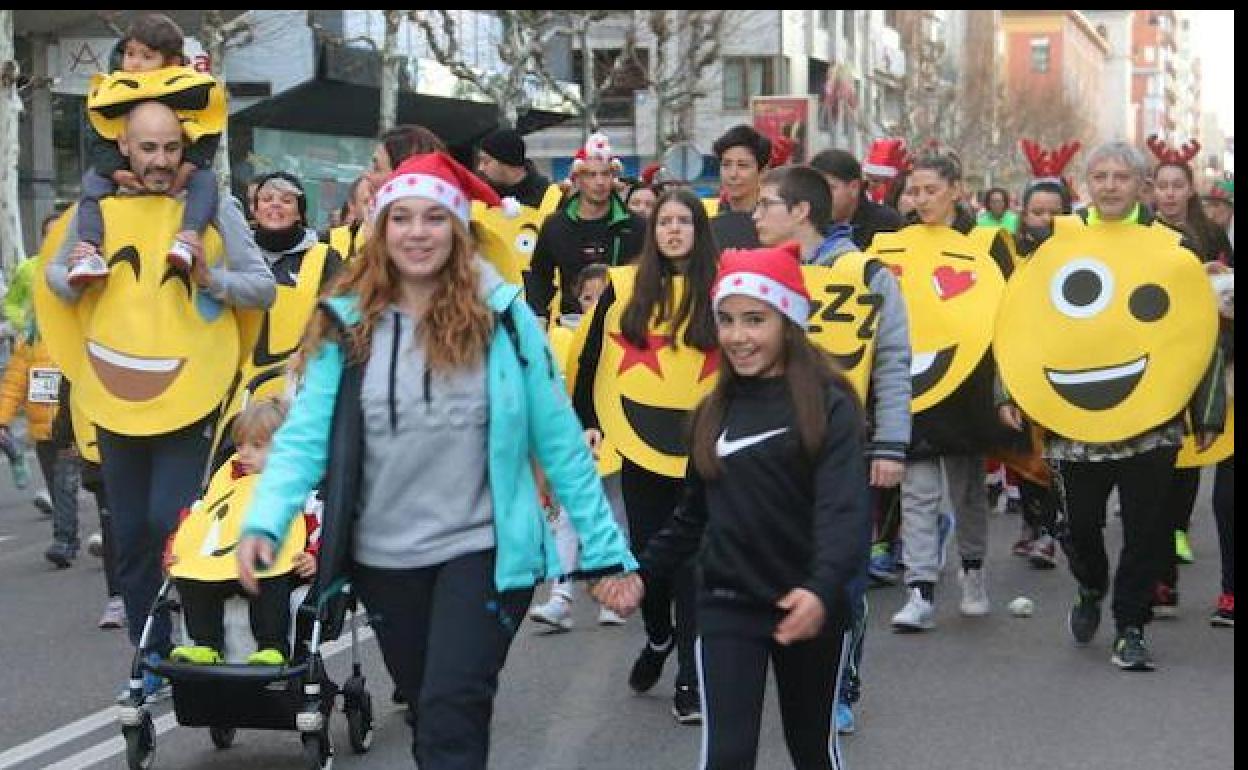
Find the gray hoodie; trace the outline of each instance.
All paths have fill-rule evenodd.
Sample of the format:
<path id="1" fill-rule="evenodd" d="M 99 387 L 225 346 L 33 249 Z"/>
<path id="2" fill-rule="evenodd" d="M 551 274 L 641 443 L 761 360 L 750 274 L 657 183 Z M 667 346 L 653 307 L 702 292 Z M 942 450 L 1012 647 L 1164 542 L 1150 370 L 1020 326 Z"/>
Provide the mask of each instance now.
<path id="1" fill-rule="evenodd" d="M 227 304 L 237 307 L 266 309 L 272 305 L 276 295 L 274 278 L 243 215 L 241 205 L 232 195 L 222 195 L 214 223 L 223 240 L 225 255 L 224 263 L 210 268 L 209 294 Z M 65 239 L 57 253 L 45 268 L 49 288 L 68 303 L 76 301 L 82 290 L 70 285 L 67 279 L 69 254 L 77 241 L 71 236 Z M 68 224 L 66 233 L 77 233 L 77 213 Z"/>
<path id="2" fill-rule="evenodd" d="M 487 461 L 488 402 L 485 359 L 473 367 L 447 374 L 431 372 L 415 331 L 419 323 L 392 306 L 379 318 L 372 335 L 370 358 L 365 368 L 361 397 L 365 429 L 362 498 L 366 502 L 355 531 L 354 558 L 365 566 L 394 569 L 416 568 L 440 564 L 463 555 L 492 548 L 495 544 L 492 502 L 488 486 Z M 483 298 L 503 281 L 491 265 L 478 259 L 481 276 L 479 292 Z"/>

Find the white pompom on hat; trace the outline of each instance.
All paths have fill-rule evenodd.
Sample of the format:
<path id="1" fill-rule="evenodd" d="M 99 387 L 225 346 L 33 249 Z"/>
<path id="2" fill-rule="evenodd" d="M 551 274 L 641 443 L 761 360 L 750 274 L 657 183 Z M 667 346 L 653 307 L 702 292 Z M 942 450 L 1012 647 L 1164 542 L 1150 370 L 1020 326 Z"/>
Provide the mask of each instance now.
<path id="1" fill-rule="evenodd" d="M 576 151 L 569 175 L 573 176 L 585 168 L 587 161 L 604 161 L 608 163 L 613 171 L 619 174 L 623 169 L 623 164 L 613 153 L 609 137 L 604 132 L 597 132 L 589 136 L 584 146 Z"/>
<path id="2" fill-rule="evenodd" d="M 795 242 L 787 242 L 774 247 L 747 250 L 727 249 L 722 253 L 719 271 L 712 291 L 713 305 L 717 308 L 724 298 L 735 295 L 747 296 L 769 304 L 800 327 L 804 329 L 811 312 L 811 299 L 804 283 L 801 270 L 800 245 Z"/>

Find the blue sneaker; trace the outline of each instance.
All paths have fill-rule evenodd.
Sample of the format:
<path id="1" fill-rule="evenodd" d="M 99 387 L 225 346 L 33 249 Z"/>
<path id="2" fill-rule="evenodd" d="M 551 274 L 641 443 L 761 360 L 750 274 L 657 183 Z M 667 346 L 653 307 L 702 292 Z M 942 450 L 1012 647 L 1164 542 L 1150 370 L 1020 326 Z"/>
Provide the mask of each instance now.
<path id="1" fill-rule="evenodd" d="M 144 670 L 142 674 L 144 695 L 145 702 L 152 703 L 161 701 L 170 696 L 170 686 L 167 679 L 149 670 Z M 129 683 L 127 679 L 116 699 L 116 703 L 123 704 L 128 703 L 130 696 Z M 164 660 L 161 656 L 154 652 L 148 654 L 146 661 L 148 665 L 156 665 Z"/>
<path id="2" fill-rule="evenodd" d="M 867 570 L 870 577 L 879 583 L 890 585 L 896 584 L 898 580 L 898 569 L 897 560 L 889 544 L 885 543 L 877 543 L 873 545 Z"/>
<path id="3" fill-rule="evenodd" d="M 837 733 L 841 735 L 850 735 L 856 732 L 855 718 L 851 707 L 845 700 L 839 699 L 836 704 L 835 711 Z"/>

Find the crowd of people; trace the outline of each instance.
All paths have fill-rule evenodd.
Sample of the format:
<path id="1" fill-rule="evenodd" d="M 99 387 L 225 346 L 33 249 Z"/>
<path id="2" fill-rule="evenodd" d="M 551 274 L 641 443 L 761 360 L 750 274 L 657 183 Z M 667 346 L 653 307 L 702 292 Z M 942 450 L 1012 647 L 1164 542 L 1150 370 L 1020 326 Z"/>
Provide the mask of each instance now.
<path id="1" fill-rule="evenodd" d="M 787 747 L 797 768 L 841 768 L 837 734 L 853 733 L 866 645 L 868 588 L 904 583 L 904 597 L 877 591 L 899 634 L 932 630 L 948 540 L 956 540 L 960 614 L 973 618 L 995 612 L 986 565 L 992 497 L 1022 514 L 1015 554 L 1049 570 L 1064 556 L 1074 580 L 1069 630 L 1076 644 L 1091 643 L 1110 602 L 1113 665 L 1132 672 L 1156 667 L 1144 630 L 1154 617 L 1174 613 L 1202 465 L 1216 465 L 1213 499 L 1224 576 L 1211 623 L 1234 627 L 1234 451 L 1220 442 L 1233 389 L 1233 181 L 1198 190 L 1190 154 L 1153 141 L 1156 164 L 1122 141 L 1088 150 L 1079 186 L 1064 171 L 1079 147 L 1025 148 L 1035 176 L 1016 197 L 1002 187 L 971 195 L 955 151 L 880 139 L 864 159 L 833 148 L 802 164 L 774 163 L 772 142 L 749 126 L 735 126 L 714 143 L 722 187 L 709 201 L 656 165 L 628 180 L 606 134 L 590 135 L 526 253 L 523 287 L 509 284 L 479 244 L 472 206 L 541 208 L 552 192 L 517 132 L 503 128 L 480 141 L 475 172 L 454 161 L 440 137 L 414 124 L 386 131 L 327 234 L 310 228 L 303 181 L 279 170 L 250 183 L 245 206 L 217 192 L 210 163 L 224 123 L 220 83 L 185 68 L 181 31 L 164 15 L 143 15 L 117 46 L 114 75 L 142 84 L 133 103 L 88 101 L 92 153 L 78 207 L 47 228 L 42 250 L 11 276 L 5 312 L 18 340 L 0 387 L 0 437 L 19 489 L 30 474 L 8 427 L 21 410 L 51 497 L 50 564 L 67 569 L 79 558 L 78 487 L 95 492 L 108 585 L 102 628 L 125 628 L 148 662 L 283 664 L 300 652 L 290 641 L 292 588 L 349 577 L 368 612 L 399 702 L 409 704 L 414 758 L 422 768 L 485 768 L 493 700 L 508 651 L 525 616 L 550 631 L 568 630 L 575 582 L 587 580 L 606 626 L 640 609 L 646 638 L 626 678 L 632 691 L 652 691 L 675 651 L 673 717 L 703 727 L 705 768 L 753 767 L 767 670 L 774 668 Z M 221 602 L 247 596 L 255 649 L 226 650 Z M 187 631 L 180 644 L 166 616 L 142 631 L 164 576 L 174 576 Z M 221 495 L 233 495 L 239 546 L 217 552 L 195 539 L 224 517 Z M 1113 575 L 1103 536 L 1114 489 L 1125 543 Z M 168 685 L 149 665 L 140 686 L 153 697 Z M 550 580 L 549 599 L 530 608 L 539 583 Z"/>

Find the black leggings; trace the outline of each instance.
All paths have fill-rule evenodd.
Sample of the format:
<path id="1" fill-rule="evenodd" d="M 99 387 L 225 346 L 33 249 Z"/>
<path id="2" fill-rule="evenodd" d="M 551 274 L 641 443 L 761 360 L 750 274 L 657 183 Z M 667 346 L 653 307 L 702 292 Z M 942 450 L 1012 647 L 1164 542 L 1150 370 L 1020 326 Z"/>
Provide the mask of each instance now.
<path id="1" fill-rule="evenodd" d="M 1169 485 L 1177 448 L 1161 448 L 1124 459 L 1099 462 L 1060 462 L 1055 480 L 1067 519 L 1068 530 L 1061 535 L 1072 573 L 1084 588 L 1104 596 L 1109 590 L 1109 561 L 1104 541 L 1107 501 L 1111 490 L 1117 485 L 1121 502 L 1123 544 L 1114 581 L 1113 612 L 1118 628 L 1144 625 L 1151 620 L 1154 588 L 1173 556 L 1174 546 L 1169 517 L 1163 506 L 1165 492 Z"/>
<path id="2" fill-rule="evenodd" d="M 189 636 L 199 645 L 210 647 L 220 653 L 224 653 L 224 602 L 233 595 L 244 595 L 237 581 L 210 582 L 182 579 L 178 579 L 176 583 Z M 250 624 L 259 650 L 276 649 L 289 656 L 290 597 L 292 586 L 291 577 L 285 575 L 260 580 L 258 596 L 248 597 Z"/>
<path id="3" fill-rule="evenodd" d="M 1215 474 L 1213 497 L 1213 507 L 1218 533 L 1222 572 L 1221 589 L 1223 593 L 1234 594 L 1234 528 L 1235 508 L 1234 455 L 1218 464 Z"/>
<path id="4" fill-rule="evenodd" d="M 833 711 L 843 660 L 844 637 L 837 624 L 813 639 L 787 646 L 778 645 L 771 636 L 782 614 L 774 608 L 717 601 L 703 596 L 698 605 L 699 621 L 704 630 L 697 647 L 704 713 L 704 770 L 745 770 L 755 767 L 768 666 L 773 666 L 786 744 L 794 766 L 800 770 L 840 770 L 843 766 L 836 733 L 832 726 Z"/>
<path id="5" fill-rule="evenodd" d="M 695 684 L 694 642 L 696 637 L 695 588 L 693 568 L 691 562 L 680 567 L 670 580 L 648 580 L 641 608 L 645 629 L 650 641 L 658 645 L 665 644 L 675 634 L 678 663 L 676 686 L 691 686 Z M 684 481 L 652 473 L 625 459 L 622 466 L 621 487 L 627 515 L 631 548 L 634 554 L 642 554 L 651 538 L 667 524 L 680 498 Z M 673 604 L 675 611 L 675 621 L 673 625 Z"/>
<path id="6" fill-rule="evenodd" d="M 380 569 L 356 565 L 354 583 L 367 610 L 386 665 L 407 703 L 411 705 L 414 758 L 419 766 L 431 770 L 486 770 L 488 759 L 491 718 L 498 677 L 533 594 L 532 588 L 498 592 L 494 583 L 494 550 L 465 555 L 435 566 L 409 569 Z"/>

